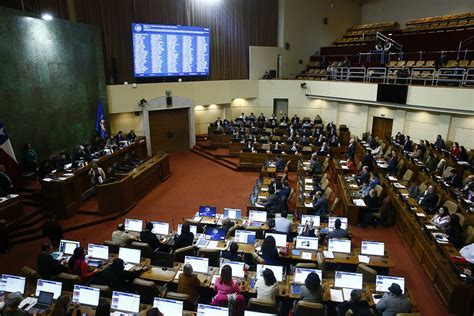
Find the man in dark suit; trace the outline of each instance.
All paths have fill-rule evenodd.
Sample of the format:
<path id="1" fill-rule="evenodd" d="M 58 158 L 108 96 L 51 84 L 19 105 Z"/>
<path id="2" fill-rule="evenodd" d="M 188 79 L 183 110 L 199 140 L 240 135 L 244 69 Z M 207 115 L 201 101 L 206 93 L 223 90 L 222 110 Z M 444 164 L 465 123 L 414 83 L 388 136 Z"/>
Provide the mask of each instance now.
<path id="1" fill-rule="evenodd" d="M 312 212 L 314 215 L 323 216 L 327 216 L 329 211 L 329 207 L 327 199 L 324 197 L 321 191 L 319 191 L 314 195 L 313 208 Z"/>
<path id="2" fill-rule="evenodd" d="M 374 163 L 374 159 L 371 153 L 370 149 L 368 149 L 367 151 L 366 149 L 366 154 L 361 161 L 363 166 L 367 166 L 369 170 L 369 172 L 372 168 Z"/>
<path id="3" fill-rule="evenodd" d="M 434 208 L 436 205 L 438 198 L 435 191 L 434 187 L 431 185 L 425 190 L 425 192 L 421 194 L 418 198 L 418 202 L 421 207 L 425 210 L 428 211 Z"/>
<path id="4" fill-rule="evenodd" d="M 0 164 L 0 196 L 4 196 L 11 193 L 13 189 L 13 186 L 12 181 L 8 175 L 6 173 L 6 169 L 4 165 Z"/>
<path id="5" fill-rule="evenodd" d="M 403 150 L 405 151 L 409 151 L 410 153 L 412 146 L 412 141 L 410 140 L 410 136 L 406 136 L 406 137 L 405 141 L 403 145 Z"/>
<path id="6" fill-rule="evenodd" d="M 124 140 L 123 134 L 122 131 L 119 131 L 115 137 L 115 142 L 118 146 L 120 143 L 120 142 Z"/>
<path id="7" fill-rule="evenodd" d="M 445 143 L 441 135 L 437 135 L 436 140 L 434 144 L 434 145 L 436 148 L 445 149 Z"/>
<path id="8" fill-rule="evenodd" d="M 349 157 L 354 157 L 356 153 L 356 151 L 355 140 L 352 138 L 349 143 L 349 145 L 347 151 L 345 155 L 345 156 L 346 161 Z"/>
<path id="9" fill-rule="evenodd" d="M 391 157 L 388 163 L 387 171 L 392 172 L 394 172 L 397 166 L 398 162 L 398 158 L 396 152 L 393 150 L 392 149 Z"/>
<path id="10" fill-rule="evenodd" d="M 356 181 L 359 184 L 357 185 L 361 185 L 364 183 L 368 183 L 370 178 L 370 172 L 368 166 L 366 166 L 364 165 L 359 175 L 355 177 Z"/>
<path id="11" fill-rule="evenodd" d="M 63 271 L 63 267 L 60 262 L 54 259 L 51 254 L 53 252 L 53 248 L 51 244 L 46 243 L 41 246 L 41 252 L 37 259 L 37 271 L 40 276 L 45 279 L 50 279 Z"/>
<path id="12" fill-rule="evenodd" d="M 291 187 L 290 189 L 288 181 L 285 181 L 281 184 L 283 184 L 283 187 L 277 194 L 281 202 L 282 206 L 283 209 L 287 211 L 288 207 L 287 201 L 289 196 L 291 192 Z"/>
<path id="13" fill-rule="evenodd" d="M 159 248 L 160 244 L 156 234 L 153 233 L 153 224 L 152 222 L 148 222 L 145 227 L 145 231 L 144 229 L 140 234 L 140 241 L 149 245 L 152 250 Z"/>
<path id="14" fill-rule="evenodd" d="M 281 203 L 279 197 L 277 196 L 275 192 L 275 188 L 273 186 L 269 186 L 268 192 L 269 194 L 268 198 L 266 202 L 260 203 L 264 206 L 266 211 L 272 213 L 279 213 L 281 210 Z"/>
<path id="15" fill-rule="evenodd" d="M 286 165 L 286 163 L 284 159 L 279 155 L 277 156 L 276 165 L 276 172 L 284 172 Z"/>
<path id="16" fill-rule="evenodd" d="M 181 234 L 175 236 L 174 241 L 173 250 L 189 246 L 191 246 L 194 240 L 194 234 L 190 231 L 190 227 L 189 223 L 185 222 L 182 226 L 181 230 Z"/>
<path id="17" fill-rule="evenodd" d="M 463 186 L 463 182 L 462 178 L 458 175 L 458 171 L 455 169 L 451 169 L 451 175 L 445 179 L 446 183 L 454 188 L 460 188 Z"/>

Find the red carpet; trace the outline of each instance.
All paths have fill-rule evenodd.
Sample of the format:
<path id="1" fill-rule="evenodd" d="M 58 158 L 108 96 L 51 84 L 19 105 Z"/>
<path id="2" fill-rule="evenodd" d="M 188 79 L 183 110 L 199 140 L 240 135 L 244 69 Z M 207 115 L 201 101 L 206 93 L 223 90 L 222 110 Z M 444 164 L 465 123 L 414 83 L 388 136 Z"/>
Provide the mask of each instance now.
<path id="1" fill-rule="evenodd" d="M 176 225 L 182 222 L 182 218 L 189 218 L 195 213 L 199 205 L 216 205 L 220 212 L 224 206 L 245 209 L 250 191 L 257 177 L 257 172 L 234 172 L 209 160 L 190 152 L 171 154 L 171 165 L 172 175 L 166 182 L 161 184 L 152 191 L 133 209 L 128 213 L 127 217 L 148 220 L 154 220 L 167 221 Z M 353 231 L 355 245 L 360 245 L 360 240 L 365 239 L 383 241 L 395 265 L 390 274 L 405 276 L 408 287 L 413 294 L 419 309 L 423 315 L 437 316 L 447 315 L 446 309 L 441 304 L 435 290 L 421 268 L 411 254 L 411 250 L 407 248 L 394 228 L 372 228 L 362 229 L 355 227 Z M 5 273 L 19 274 L 21 266 L 26 265 L 36 268 L 35 260 L 41 245 L 47 240 L 44 239 L 17 245 L 6 254 L 0 254 L 0 272 Z M 117 223 L 123 222 L 123 217 L 117 220 L 66 233 L 66 238 L 80 241 L 84 244 L 91 242 L 100 243 L 109 238 Z M 91 200 L 80 208 L 90 210 L 96 203 Z M 294 175 L 290 175 L 290 179 L 294 181 Z"/>

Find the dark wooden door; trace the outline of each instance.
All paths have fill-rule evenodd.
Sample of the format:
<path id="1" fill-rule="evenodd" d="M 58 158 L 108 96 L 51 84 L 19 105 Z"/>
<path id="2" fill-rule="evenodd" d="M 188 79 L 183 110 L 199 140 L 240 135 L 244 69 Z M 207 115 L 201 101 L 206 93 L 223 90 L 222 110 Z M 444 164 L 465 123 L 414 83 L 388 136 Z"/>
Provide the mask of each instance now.
<path id="1" fill-rule="evenodd" d="M 392 133 L 393 119 L 382 118 L 378 117 L 373 117 L 372 128 L 372 135 L 375 137 L 379 137 L 379 138 L 384 140 L 391 137 Z"/>
<path id="2" fill-rule="evenodd" d="M 159 151 L 171 152 L 185 150 L 189 150 L 189 126 L 188 109 L 171 109 L 167 110 L 149 111 L 149 117 L 150 133 L 152 153 L 155 154 Z"/>

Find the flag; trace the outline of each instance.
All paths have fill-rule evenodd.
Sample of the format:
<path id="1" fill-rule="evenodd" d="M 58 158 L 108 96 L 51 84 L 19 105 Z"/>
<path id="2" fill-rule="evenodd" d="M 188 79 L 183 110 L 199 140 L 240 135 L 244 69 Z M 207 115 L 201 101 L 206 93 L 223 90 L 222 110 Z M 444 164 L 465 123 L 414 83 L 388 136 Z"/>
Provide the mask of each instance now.
<path id="1" fill-rule="evenodd" d="M 107 135 L 107 133 L 105 125 L 105 119 L 101 101 L 99 101 L 97 113 L 96 122 L 96 130 L 100 135 L 103 139 L 105 139 Z"/>
<path id="2" fill-rule="evenodd" d="M 18 163 L 12 146 L 4 125 L 0 121 L 0 164 L 4 165 L 7 173 L 15 184 L 17 184 L 19 179 L 18 174 Z"/>

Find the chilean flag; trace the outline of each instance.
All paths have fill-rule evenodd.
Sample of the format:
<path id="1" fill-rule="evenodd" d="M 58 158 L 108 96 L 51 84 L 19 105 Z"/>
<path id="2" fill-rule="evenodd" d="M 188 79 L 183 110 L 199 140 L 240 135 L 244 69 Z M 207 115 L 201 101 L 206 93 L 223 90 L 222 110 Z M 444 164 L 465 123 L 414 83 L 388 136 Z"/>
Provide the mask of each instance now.
<path id="1" fill-rule="evenodd" d="M 19 177 L 18 168 L 18 163 L 14 153 L 14 151 L 9 138 L 5 129 L 4 125 L 0 122 L 0 164 L 2 164 L 6 167 L 6 172 L 12 180 L 14 184 L 18 184 Z"/>

